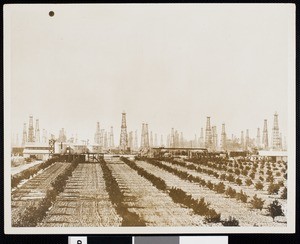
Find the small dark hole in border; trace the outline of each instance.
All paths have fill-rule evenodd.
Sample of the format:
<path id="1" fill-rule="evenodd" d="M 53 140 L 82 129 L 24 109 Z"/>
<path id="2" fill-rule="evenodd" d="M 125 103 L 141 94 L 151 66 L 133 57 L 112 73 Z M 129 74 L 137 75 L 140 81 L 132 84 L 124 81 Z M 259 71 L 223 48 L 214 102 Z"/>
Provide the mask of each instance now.
<path id="1" fill-rule="evenodd" d="M 52 11 L 50 11 L 49 14 L 50 17 L 53 17 L 54 16 L 54 12 Z"/>

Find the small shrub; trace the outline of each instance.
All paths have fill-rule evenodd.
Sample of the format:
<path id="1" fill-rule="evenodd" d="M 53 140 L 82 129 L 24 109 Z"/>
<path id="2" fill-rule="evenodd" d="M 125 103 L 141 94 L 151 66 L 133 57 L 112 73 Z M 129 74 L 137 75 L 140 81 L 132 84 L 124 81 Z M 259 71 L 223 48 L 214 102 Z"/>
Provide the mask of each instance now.
<path id="1" fill-rule="evenodd" d="M 266 180 L 268 181 L 266 182 L 272 182 L 270 183 L 274 182 L 274 179 L 273 175 L 269 175 Z"/>
<path id="2" fill-rule="evenodd" d="M 274 194 L 278 194 L 280 187 L 280 185 L 271 183 L 268 188 L 268 194 L 273 195 Z"/>
<path id="3" fill-rule="evenodd" d="M 261 183 L 260 181 L 255 184 L 255 189 L 258 190 L 262 190 L 264 186 L 263 187 L 262 181 Z"/>
<path id="4" fill-rule="evenodd" d="M 216 172 L 213 173 L 213 174 L 215 178 L 219 178 L 220 175 Z"/>
<path id="5" fill-rule="evenodd" d="M 221 214 L 219 214 L 213 209 L 209 209 L 205 215 L 205 216 L 204 220 L 208 223 L 216 223 L 220 222 Z"/>
<path id="6" fill-rule="evenodd" d="M 193 206 L 193 209 L 196 214 L 202 215 L 206 213 L 208 210 L 209 212 L 209 206 L 210 204 L 205 202 L 204 198 L 203 197 L 199 200 L 198 200 L 196 204 L 194 204 L 194 200 L 195 199 L 191 198 L 191 202 L 190 206 Z"/>
<path id="7" fill-rule="evenodd" d="M 211 181 L 208 181 L 206 185 L 211 191 L 214 187 L 214 186 Z"/>
<path id="8" fill-rule="evenodd" d="M 239 221 L 233 217 L 229 216 L 229 219 L 226 219 L 222 221 L 222 225 L 225 226 L 239 226 Z"/>
<path id="9" fill-rule="evenodd" d="M 220 183 L 215 185 L 214 188 L 214 189 L 216 192 L 221 194 L 225 192 L 225 187 L 224 183 L 220 182 Z"/>
<path id="10" fill-rule="evenodd" d="M 268 176 L 272 175 L 272 171 L 269 169 L 268 168 L 267 174 Z"/>
<path id="11" fill-rule="evenodd" d="M 228 187 L 225 192 L 226 195 L 232 198 L 235 198 L 236 194 L 236 190 L 230 187 Z"/>
<path id="12" fill-rule="evenodd" d="M 284 186 L 284 182 L 285 181 L 281 180 L 279 182 L 278 180 L 278 185 L 282 187 Z"/>
<path id="13" fill-rule="evenodd" d="M 287 189 L 288 188 L 284 187 L 283 191 L 280 197 L 282 199 L 287 199 Z"/>
<path id="14" fill-rule="evenodd" d="M 231 174 L 230 173 L 227 177 L 227 180 L 231 182 L 234 182 L 235 180 L 234 176 Z"/>
<path id="15" fill-rule="evenodd" d="M 268 207 L 268 210 L 269 214 L 273 219 L 274 222 L 275 217 L 280 216 L 284 216 L 284 214 L 282 210 L 282 206 L 280 205 L 279 204 L 278 200 L 274 200 Z"/>
<path id="16" fill-rule="evenodd" d="M 255 179 L 255 172 L 254 174 L 253 172 L 249 175 L 252 180 Z"/>
<path id="17" fill-rule="evenodd" d="M 252 180 L 249 178 L 245 180 L 246 185 L 249 186 L 253 184 Z"/>
<path id="18" fill-rule="evenodd" d="M 254 209 L 258 209 L 262 210 L 263 206 L 265 201 L 260 198 L 258 198 L 256 194 L 252 197 L 254 198 L 250 201 L 252 205 L 252 206 Z"/>
<path id="19" fill-rule="evenodd" d="M 239 178 L 236 179 L 236 184 L 240 185 L 238 186 L 242 185 L 242 180 Z"/>
<path id="20" fill-rule="evenodd" d="M 220 176 L 220 180 L 226 180 L 226 174 L 221 174 Z"/>
<path id="21" fill-rule="evenodd" d="M 241 190 L 239 193 L 236 193 L 236 198 L 237 200 L 241 200 L 242 202 L 246 203 L 247 201 L 248 196 Z"/>

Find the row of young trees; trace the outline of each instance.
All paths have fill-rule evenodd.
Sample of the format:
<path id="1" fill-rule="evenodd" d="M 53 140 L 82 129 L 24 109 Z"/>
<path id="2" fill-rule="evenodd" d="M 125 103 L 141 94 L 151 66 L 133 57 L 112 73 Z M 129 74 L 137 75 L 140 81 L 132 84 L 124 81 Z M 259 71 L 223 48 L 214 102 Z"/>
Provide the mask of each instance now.
<path id="1" fill-rule="evenodd" d="M 222 162 L 220 160 L 216 161 L 204 161 L 204 162 L 198 159 L 189 159 L 185 161 L 187 161 L 193 163 L 198 166 L 199 165 L 205 166 L 215 170 L 224 171 L 230 173 L 234 173 L 238 176 L 241 175 L 245 176 L 249 176 L 253 179 L 255 178 L 255 174 L 259 169 L 260 175 L 264 175 L 265 174 L 265 170 L 264 169 L 266 168 L 268 176 L 273 173 L 277 176 L 281 176 L 281 175 L 285 176 L 286 174 L 287 165 L 286 164 L 278 163 L 279 162 L 270 164 L 270 162 L 267 163 L 261 162 L 259 168 L 259 164 L 257 161 L 249 162 L 239 162 L 239 160 L 235 160 L 235 162 L 229 161 L 224 159 Z M 278 169 L 281 168 L 281 170 Z"/>
<path id="2" fill-rule="evenodd" d="M 34 202 L 32 202 L 34 203 L 25 209 L 25 210 L 16 223 L 14 223 L 14 226 L 21 227 L 34 227 L 38 225 L 38 223 L 42 222 L 43 219 L 46 215 L 48 210 L 52 205 L 55 201 L 59 193 L 63 191 L 66 185 L 68 179 L 72 174 L 72 173 L 77 166 L 79 162 L 79 159 L 75 159 L 64 171 L 64 172 L 55 179 L 51 184 L 51 188 L 47 190 L 45 197 L 39 202 L 38 203 Z"/>
<path id="3" fill-rule="evenodd" d="M 110 201 L 111 201 L 115 208 L 117 213 L 122 217 L 122 226 L 146 226 L 146 222 L 137 214 L 128 210 L 128 206 L 125 203 L 124 199 L 124 195 L 119 186 L 116 179 L 115 178 L 112 174 L 111 170 L 104 159 L 101 159 L 100 164 L 103 172 L 103 176 L 105 183 L 106 189 L 108 193 Z"/>
<path id="4" fill-rule="evenodd" d="M 162 190 L 168 194 L 172 199 L 175 203 L 179 203 L 189 208 L 193 209 L 194 213 L 205 217 L 205 221 L 208 223 L 214 223 L 221 222 L 221 214 L 217 213 L 214 209 L 209 207 L 210 204 L 206 202 L 203 196 L 200 200 L 195 199 L 189 194 L 188 194 L 181 189 L 174 187 L 168 189 L 165 181 L 158 177 L 148 172 L 142 168 L 138 166 L 135 162 L 131 161 L 126 158 L 122 157 L 121 160 L 134 170 L 140 175 L 148 180 L 156 187 L 160 190 Z"/>
<path id="5" fill-rule="evenodd" d="M 234 198 L 238 201 L 240 201 L 244 203 L 249 203 L 251 204 L 251 208 L 255 209 L 259 209 L 262 210 L 264 206 L 264 201 L 260 198 L 258 198 L 257 195 L 252 196 L 254 197 L 249 201 L 248 202 L 249 197 L 246 193 L 241 190 L 238 193 L 236 190 L 229 186 L 226 188 L 223 182 L 221 182 L 214 184 L 210 181 L 209 180 L 207 181 L 199 177 L 198 177 L 191 175 L 184 171 L 179 170 L 175 168 L 173 168 L 156 160 L 152 159 L 147 159 L 147 162 L 151 164 L 167 171 L 175 175 L 184 180 L 187 180 L 194 183 L 199 183 L 201 187 L 206 187 L 211 190 L 214 191 L 219 194 L 224 194 L 230 198 Z M 273 201 L 267 208 L 271 217 L 274 214 L 270 212 L 270 210 L 275 203 Z M 270 188 L 276 187 L 278 186 L 273 186 Z M 280 208 L 282 207 L 279 204 Z M 285 189 L 285 193 L 286 195 L 286 191 Z"/>
<path id="6" fill-rule="evenodd" d="M 200 173 L 204 173 L 209 175 L 215 178 L 232 183 L 235 183 L 240 186 L 243 185 L 251 186 L 253 184 L 256 190 L 263 190 L 264 186 L 262 182 L 263 182 L 263 178 L 262 180 L 260 176 L 260 181 L 259 181 L 254 185 L 253 176 L 252 178 L 247 178 L 243 181 L 238 177 L 234 177 L 234 175 L 232 174 L 219 174 L 213 170 L 209 170 L 205 169 L 198 165 L 188 163 L 175 160 L 167 160 L 173 164 L 192 170 L 194 170 Z M 272 177 L 272 173 L 266 173 L 270 176 L 265 180 L 270 183 L 268 189 L 268 194 L 273 195 L 278 193 L 281 187 L 284 187 L 284 182 L 280 181 L 277 183 L 274 182 L 274 178 Z M 286 199 L 283 194 L 281 197 L 282 199 Z"/>
<path id="7" fill-rule="evenodd" d="M 17 187 L 22 180 L 24 180 L 28 179 L 38 173 L 39 171 L 44 169 L 48 167 L 54 163 L 57 162 L 58 158 L 56 157 L 52 157 L 54 158 L 49 159 L 46 161 L 37 165 L 31 167 L 16 174 L 11 176 L 11 188 L 13 188 Z"/>

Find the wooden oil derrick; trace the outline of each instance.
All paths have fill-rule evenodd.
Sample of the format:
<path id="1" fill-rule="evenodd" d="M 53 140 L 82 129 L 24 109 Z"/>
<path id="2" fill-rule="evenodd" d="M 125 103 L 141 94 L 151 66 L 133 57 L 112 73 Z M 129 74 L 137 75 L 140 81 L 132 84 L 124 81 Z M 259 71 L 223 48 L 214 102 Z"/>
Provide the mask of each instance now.
<path id="1" fill-rule="evenodd" d="M 120 149 L 124 151 L 127 150 L 128 143 L 127 132 L 126 117 L 126 113 L 124 112 L 123 111 L 122 116 L 121 128 L 120 139 Z"/>

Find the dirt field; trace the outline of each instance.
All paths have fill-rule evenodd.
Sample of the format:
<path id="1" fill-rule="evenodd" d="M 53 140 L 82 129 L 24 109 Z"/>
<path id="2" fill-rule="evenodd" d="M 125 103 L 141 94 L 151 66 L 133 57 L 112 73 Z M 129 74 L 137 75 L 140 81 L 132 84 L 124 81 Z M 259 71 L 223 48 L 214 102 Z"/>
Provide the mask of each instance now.
<path id="1" fill-rule="evenodd" d="M 50 201 L 51 207 L 47 207 L 43 219 L 36 225 L 42 227 L 93 227 L 122 226 L 122 212 L 117 210 L 117 202 L 112 203 L 111 192 L 108 187 L 109 178 L 105 177 L 105 170 L 110 172 L 110 176 L 113 180 L 115 185 L 123 195 L 121 206 L 131 213 L 135 214 L 147 226 L 165 227 L 170 226 L 222 226 L 223 222 L 231 217 L 239 221 L 239 226 L 260 226 L 279 227 L 286 226 L 286 217 L 282 216 L 274 220 L 268 213 L 267 206 L 276 199 L 286 212 L 286 200 L 280 197 L 286 184 L 286 166 L 280 163 L 258 163 L 254 165 L 248 162 L 241 162 L 221 164 L 192 162 L 188 161 L 159 161 L 138 160 L 134 161 L 135 165 L 154 177 L 165 182 L 165 188 L 158 188 L 145 175 L 141 176 L 138 169 L 118 158 L 113 158 L 92 163 L 80 163 L 74 166 L 71 172 L 66 177 L 62 189 L 56 193 L 55 200 Z M 52 165 L 30 179 L 24 184 L 12 192 L 12 222 L 14 226 L 22 218 L 26 209 L 31 206 L 38 206 L 46 196 L 47 189 L 51 189 L 51 184 L 65 172 L 70 163 L 61 163 L 57 162 Z M 221 214 L 221 219 L 216 222 L 207 222 L 205 217 L 195 213 L 192 207 L 185 204 L 178 203 L 171 197 L 170 192 L 173 188 L 179 189 L 196 200 L 203 198 L 210 208 Z M 243 191 L 249 198 L 244 202 L 237 198 L 226 195 L 225 191 L 217 192 L 215 188 L 211 188 L 206 185 L 209 181 L 214 186 L 223 182 L 225 188 L 231 188 L 238 192 Z M 255 195 L 264 201 L 262 210 L 254 209 L 250 201 Z M 273 183 L 280 184 L 280 190 L 274 194 L 269 194 L 270 176 Z M 192 181 L 190 176 L 205 181 L 204 185 Z M 262 189 L 256 189 L 255 184 L 259 182 L 263 183 Z M 229 180 L 228 175 L 232 175 L 234 180 Z M 251 179 L 251 184 L 245 183 Z M 180 174 L 188 176 L 184 178 Z M 239 184 L 237 178 L 241 179 Z"/>

